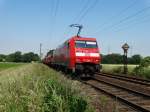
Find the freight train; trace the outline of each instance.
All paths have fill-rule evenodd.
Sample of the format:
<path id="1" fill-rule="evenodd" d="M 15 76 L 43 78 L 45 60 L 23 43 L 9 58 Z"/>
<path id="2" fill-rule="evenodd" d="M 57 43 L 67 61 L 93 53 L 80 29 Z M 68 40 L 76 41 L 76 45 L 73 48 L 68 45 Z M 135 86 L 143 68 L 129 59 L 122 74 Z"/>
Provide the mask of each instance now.
<path id="1" fill-rule="evenodd" d="M 98 46 L 96 39 L 97 38 L 92 38 L 82 37 L 78 35 L 71 38 L 66 41 L 61 45 L 55 49 L 54 50 L 50 50 L 47 54 L 43 61 L 43 63 L 44 63 L 55 68 L 64 70 L 65 71 L 69 71 L 76 74 L 76 75 L 85 76 L 91 76 L 95 73 L 93 72 L 99 72 L 101 68 L 100 62 L 101 64 L 101 58 Z"/>

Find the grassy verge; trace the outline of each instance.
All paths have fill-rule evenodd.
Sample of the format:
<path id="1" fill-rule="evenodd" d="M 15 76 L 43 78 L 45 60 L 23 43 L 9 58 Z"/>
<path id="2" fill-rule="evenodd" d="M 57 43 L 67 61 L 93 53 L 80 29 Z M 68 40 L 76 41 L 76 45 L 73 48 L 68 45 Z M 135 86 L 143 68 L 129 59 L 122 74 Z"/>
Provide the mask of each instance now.
<path id="1" fill-rule="evenodd" d="M 85 97 L 81 96 L 78 84 L 66 79 L 63 75 L 60 75 L 60 73 L 54 71 L 46 66 L 42 64 L 29 64 L 16 68 L 18 69 L 12 69 L 9 71 L 5 71 L 0 73 L 0 111 L 5 112 L 22 112 L 26 111 L 33 112 L 82 112 L 93 112 L 88 102 Z"/>
<path id="2" fill-rule="evenodd" d="M 120 64 L 102 64 L 102 71 L 105 72 L 113 73 L 117 72 L 115 73 L 119 72 L 121 72 L 119 73 L 123 72 L 123 68 L 124 66 Z M 131 74 L 132 74 L 132 73 L 134 69 L 137 65 L 128 65 L 128 73 Z"/>
<path id="3" fill-rule="evenodd" d="M 145 68 L 144 67 L 140 73 L 136 73 L 135 68 L 139 65 L 128 65 L 128 74 L 131 75 L 135 75 L 148 79 L 150 79 L 150 67 Z M 103 64 L 102 67 L 103 65 L 102 70 L 103 72 L 114 73 L 123 73 L 123 68 L 124 70 L 123 65 L 117 64 L 119 65 L 115 64 Z"/>
<path id="4" fill-rule="evenodd" d="M 22 65 L 24 65 L 24 63 L 0 63 L 0 71 L 10 68 L 14 67 L 18 67 Z"/>

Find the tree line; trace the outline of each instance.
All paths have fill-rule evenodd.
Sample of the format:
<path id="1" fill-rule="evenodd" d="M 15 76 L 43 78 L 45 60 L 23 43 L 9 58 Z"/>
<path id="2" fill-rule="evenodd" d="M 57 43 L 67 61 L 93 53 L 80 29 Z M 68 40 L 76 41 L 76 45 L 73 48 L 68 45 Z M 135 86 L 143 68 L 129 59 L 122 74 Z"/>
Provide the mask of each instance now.
<path id="1" fill-rule="evenodd" d="M 123 55 L 114 53 L 113 54 L 109 54 L 105 55 L 101 54 L 102 58 L 102 63 L 105 64 L 122 64 L 123 62 Z M 134 55 L 130 57 L 127 58 L 128 62 L 128 64 L 140 64 L 140 63 L 143 58 L 141 55 L 137 54 L 135 55 Z"/>
<path id="2" fill-rule="evenodd" d="M 22 54 L 22 52 L 18 51 L 7 55 L 1 54 L 0 55 L 0 62 L 29 62 L 36 61 L 40 61 L 40 59 L 39 55 L 32 52 L 30 52 Z M 109 54 L 105 55 L 101 54 L 102 58 L 102 64 L 122 64 L 123 62 L 123 55 L 115 53 L 111 53 L 113 54 Z M 130 57 L 128 57 L 128 64 L 140 64 L 140 62 L 144 59 L 141 55 L 137 54 L 135 55 L 134 55 Z"/>
<path id="3" fill-rule="evenodd" d="M 30 52 L 22 54 L 22 52 L 18 51 L 17 52 L 6 55 L 2 54 L 0 54 L 0 62 L 29 62 L 36 61 L 40 61 L 40 59 L 39 55 L 32 52 Z"/>

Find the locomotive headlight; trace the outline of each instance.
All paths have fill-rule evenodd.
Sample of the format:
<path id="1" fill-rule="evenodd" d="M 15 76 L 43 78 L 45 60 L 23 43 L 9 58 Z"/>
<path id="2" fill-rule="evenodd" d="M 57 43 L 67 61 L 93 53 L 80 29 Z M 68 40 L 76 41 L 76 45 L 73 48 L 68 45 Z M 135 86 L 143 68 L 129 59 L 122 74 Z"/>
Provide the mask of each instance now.
<path id="1" fill-rule="evenodd" d="M 76 56 L 85 56 L 85 53 L 81 52 L 76 52 Z"/>
<path id="2" fill-rule="evenodd" d="M 76 62 L 80 62 L 81 61 L 78 57 L 76 60 Z"/>
<path id="3" fill-rule="evenodd" d="M 99 62 L 99 59 L 94 60 L 97 62 Z"/>

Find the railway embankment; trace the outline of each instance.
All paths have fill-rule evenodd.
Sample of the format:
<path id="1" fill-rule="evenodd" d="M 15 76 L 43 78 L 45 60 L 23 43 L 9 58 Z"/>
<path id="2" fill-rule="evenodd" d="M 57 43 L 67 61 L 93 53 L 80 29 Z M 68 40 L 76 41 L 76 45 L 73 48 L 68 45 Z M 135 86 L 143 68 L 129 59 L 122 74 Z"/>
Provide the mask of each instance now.
<path id="1" fill-rule="evenodd" d="M 3 70 L 0 73 L 0 111 L 4 111 L 8 112 L 12 111 L 28 111 L 39 112 L 43 111 L 52 112 L 106 112 L 123 112 L 138 111 L 130 105 L 126 104 L 120 100 L 127 100 L 131 103 L 138 104 L 137 106 L 143 105 L 143 108 L 148 108 L 149 103 L 148 99 L 140 100 L 138 99 L 145 98 L 140 94 L 131 92 L 135 90 L 141 93 L 141 92 L 145 90 L 144 94 L 149 94 L 146 88 L 150 89 L 149 88 L 149 84 L 140 80 L 136 83 L 137 80 L 132 80 L 124 77 L 110 76 L 110 74 L 107 74 L 109 76 L 105 76 L 106 74 L 96 75 L 95 78 L 98 80 L 103 80 L 107 82 L 102 81 L 100 82 L 92 79 L 82 80 L 75 78 L 70 77 L 70 75 L 66 75 L 60 71 L 56 71 L 42 64 L 38 63 L 34 63 L 30 64 L 26 64 L 19 66 Z M 142 91 L 139 91 L 138 87 L 141 87 Z M 88 84 L 83 83 L 84 80 Z M 125 91 L 122 87 L 126 87 Z M 105 84 L 106 82 L 111 84 Z M 132 86 L 138 86 L 135 88 Z M 132 89 L 132 91 L 127 91 L 130 90 Z M 107 93 L 112 93 L 110 94 Z"/>
<path id="2" fill-rule="evenodd" d="M 80 87 L 79 86 L 79 82 L 68 79 L 59 72 L 57 72 L 42 64 L 36 63 L 32 63 L 34 64 L 28 64 L 16 68 L 12 68 L 8 70 L 2 71 L 0 73 L 0 111 L 3 112 L 13 112 L 11 111 L 18 112 L 22 112 L 26 111 L 33 112 L 40 112 L 44 111 L 51 112 L 94 112 L 94 110 L 89 102 L 89 98 L 84 95 L 86 94 L 81 93 Z"/>

